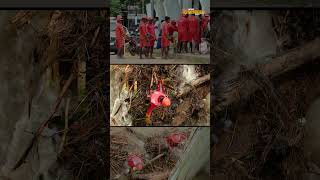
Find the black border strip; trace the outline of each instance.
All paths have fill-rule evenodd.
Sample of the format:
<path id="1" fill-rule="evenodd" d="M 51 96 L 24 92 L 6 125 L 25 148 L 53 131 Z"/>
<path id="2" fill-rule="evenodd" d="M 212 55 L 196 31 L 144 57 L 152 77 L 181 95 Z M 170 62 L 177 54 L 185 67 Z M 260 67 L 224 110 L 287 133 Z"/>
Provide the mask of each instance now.
<path id="1" fill-rule="evenodd" d="M 92 8 L 105 8 L 109 7 L 109 4 L 110 0 L 1 0 L 0 3 L 0 8 L 3 9 L 14 9 L 12 8 L 19 9 L 24 8 L 28 9 L 41 8 L 52 8 L 56 9 L 75 8 L 87 8 L 85 9 Z"/>

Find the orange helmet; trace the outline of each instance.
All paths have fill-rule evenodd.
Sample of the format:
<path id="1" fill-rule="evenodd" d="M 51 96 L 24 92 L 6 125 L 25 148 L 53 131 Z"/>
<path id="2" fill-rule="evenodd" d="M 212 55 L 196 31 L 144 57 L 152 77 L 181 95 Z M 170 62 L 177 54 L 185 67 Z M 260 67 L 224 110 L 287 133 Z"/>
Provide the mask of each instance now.
<path id="1" fill-rule="evenodd" d="M 162 101 L 162 105 L 165 107 L 169 107 L 171 104 L 171 102 L 169 98 L 168 97 L 164 97 Z"/>

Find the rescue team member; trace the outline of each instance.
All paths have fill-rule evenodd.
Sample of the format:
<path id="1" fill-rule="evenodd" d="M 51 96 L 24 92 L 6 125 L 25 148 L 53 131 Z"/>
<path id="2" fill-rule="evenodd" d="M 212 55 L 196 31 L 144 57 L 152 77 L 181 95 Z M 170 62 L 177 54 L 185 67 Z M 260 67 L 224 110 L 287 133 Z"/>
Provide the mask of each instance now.
<path id="1" fill-rule="evenodd" d="M 147 35 L 147 16 L 145 15 L 143 15 L 141 20 L 140 23 L 139 28 L 140 48 L 140 59 L 143 59 L 142 54 L 143 54 L 147 57 L 148 55 L 147 54 L 148 40 L 149 42 Z"/>
<path id="2" fill-rule="evenodd" d="M 191 53 L 197 49 L 200 42 L 200 34 L 199 27 L 200 29 L 199 21 L 196 17 L 195 14 L 191 14 L 193 15 L 189 16 L 188 21 L 189 37 L 190 38 L 189 40 L 191 47 Z"/>
<path id="3" fill-rule="evenodd" d="M 182 52 L 182 48 L 184 48 L 185 51 L 188 52 L 187 45 L 188 39 L 188 14 L 182 14 L 178 21 L 178 52 Z"/>
<path id="4" fill-rule="evenodd" d="M 148 56 L 152 59 L 154 59 L 153 54 L 154 44 L 156 39 L 155 26 L 154 21 L 152 17 L 149 17 L 148 20 L 147 28 L 147 32 L 149 39 L 148 48 L 147 52 Z"/>
<path id="5" fill-rule="evenodd" d="M 173 20 L 172 20 L 169 27 L 169 34 L 171 38 L 170 41 L 172 42 L 174 50 L 174 53 L 178 52 L 177 51 L 177 41 L 176 43 L 177 39 L 177 35 L 178 27 L 176 26 L 176 22 Z"/>
<path id="6" fill-rule="evenodd" d="M 118 15 L 116 18 L 116 26 L 115 30 L 116 36 L 116 46 L 118 50 L 117 52 L 117 56 L 120 58 L 122 58 L 124 54 L 124 50 L 125 36 L 124 28 L 122 24 L 123 19 L 121 15 Z"/>
<path id="7" fill-rule="evenodd" d="M 170 22 L 170 17 L 166 16 L 165 19 L 166 20 L 162 23 L 161 28 L 162 33 L 161 40 L 161 46 L 164 56 L 161 58 L 168 59 L 169 49 L 171 36 L 170 38 L 169 30 Z"/>

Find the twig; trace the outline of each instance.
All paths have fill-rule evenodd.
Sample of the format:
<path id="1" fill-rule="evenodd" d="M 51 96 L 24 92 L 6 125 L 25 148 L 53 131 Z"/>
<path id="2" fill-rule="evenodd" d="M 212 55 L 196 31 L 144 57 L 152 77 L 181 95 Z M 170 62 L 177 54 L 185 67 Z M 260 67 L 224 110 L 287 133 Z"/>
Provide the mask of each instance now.
<path id="1" fill-rule="evenodd" d="M 160 154 L 155 157 L 149 161 L 145 164 L 145 167 L 151 164 L 158 159 L 165 155 L 165 153 L 161 153 L 163 154 Z"/>
<path id="2" fill-rule="evenodd" d="M 71 73 L 71 74 L 62 89 L 62 90 L 59 95 L 54 106 L 54 108 L 49 116 L 49 118 L 41 124 L 27 148 L 24 152 L 22 156 L 17 162 L 15 166 L 13 167 L 12 171 L 14 171 L 21 166 L 27 157 L 32 148 L 34 144 L 38 139 L 42 132 L 51 120 L 58 108 L 61 102 L 63 97 L 71 83 L 74 78 L 74 73 Z"/>
<path id="3" fill-rule="evenodd" d="M 96 30 L 94 36 L 94 38 L 92 40 L 90 46 L 91 44 L 91 48 L 93 46 L 96 41 L 98 35 L 100 31 L 100 25 Z"/>
<path id="4" fill-rule="evenodd" d="M 185 86 L 177 96 L 180 97 L 187 94 L 188 93 L 192 91 L 192 89 L 210 80 L 210 74 L 203 76 L 191 82 L 190 86 Z"/>
<path id="5" fill-rule="evenodd" d="M 62 152 L 64 145 L 66 137 L 68 130 L 68 122 L 69 124 L 68 120 L 69 122 L 68 118 L 68 114 L 70 101 L 70 97 L 68 97 L 66 102 L 65 115 L 65 129 L 63 135 L 62 141 L 60 147 L 59 154 Z"/>
<path id="6" fill-rule="evenodd" d="M 234 138 L 234 137 L 236 130 L 238 122 L 238 117 L 236 120 L 235 126 L 233 130 L 232 138 L 231 139 L 228 147 L 226 151 L 227 152 L 228 152 L 233 142 Z"/>

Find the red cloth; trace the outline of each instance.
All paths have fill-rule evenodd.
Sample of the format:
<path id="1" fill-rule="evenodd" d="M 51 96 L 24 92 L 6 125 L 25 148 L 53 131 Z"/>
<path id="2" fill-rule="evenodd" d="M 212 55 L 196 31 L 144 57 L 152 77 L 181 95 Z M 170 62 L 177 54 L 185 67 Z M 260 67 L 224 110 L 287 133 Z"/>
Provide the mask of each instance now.
<path id="1" fill-rule="evenodd" d="M 189 24 L 188 22 L 189 32 L 189 41 L 192 42 L 192 40 L 196 42 L 199 42 L 200 36 L 199 22 L 197 18 L 194 16 L 189 16 L 188 20 Z"/>
<path id="2" fill-rule="evenodd" d="M 169 30 L 169 23 L 168 23 L 165 21 L 164 21 L 161 26 L 162 33 L 161 40 L 161 47 L 168 47 L 170 45 Z"/>
<path id="3" fill-rule="evenodd" d="M 116 25 L 115 31 L 116 35 L 116 46 L 119 50 L 119 48 L 123 48 L 125 40 L 125 38 L 124 40 L 125 36 L 124 29 L 122 24 L 117 22 Z"/>
<path id="4" fill-rule="evenodd" d="M 169 30 L 168 28 L 169 34 L 172 38 L 169 40 L 173 41 L 173 33 L 178 31 L 178 27 L 175 25 L 171 23 L 169 26 Z"/>
<path id="5" fill-rule="evenodd" d="M 188 41 L 189 37 L 188 39 L 188 19 L 186 17 L 182 16 L 181 16 L 178 21 L 178 41 L 184 41 L 182 42 Z"/>
<path id="6" fill-rule="evenodd" d="M 140 37 L 140 47 L 147 47 L 148 43 L 147 38 L 147 24 L 145 23 L 141 20 L 139 28 L 139 32 L 140 36 L 139 39 Z"/>
<path id="7" fill-rule="evenodd" d="M 166 137 L 167 144 L 168 144 L 170 149 L 177 146 L 186 140 L 187 136 L 183 133 L 173 133 Z"/>
<path id="8" fill-rule="evenodd" d="M 176 31 L 177 32 L 178 31 L 178 27 L 175 25 L 170 24 L 169 29 L 168 30 L 170 35 L 174 35 L 172 34 Z"/>
<path id="9" fill-rule="evenodd" d="M 148 45 L 149 47 L 153 47 L 154 45 L 154 43 L 156 39 L 155 28 L 154 24 L 147 24 L 147 32 L 149 36 L 149 41 Z"/>

